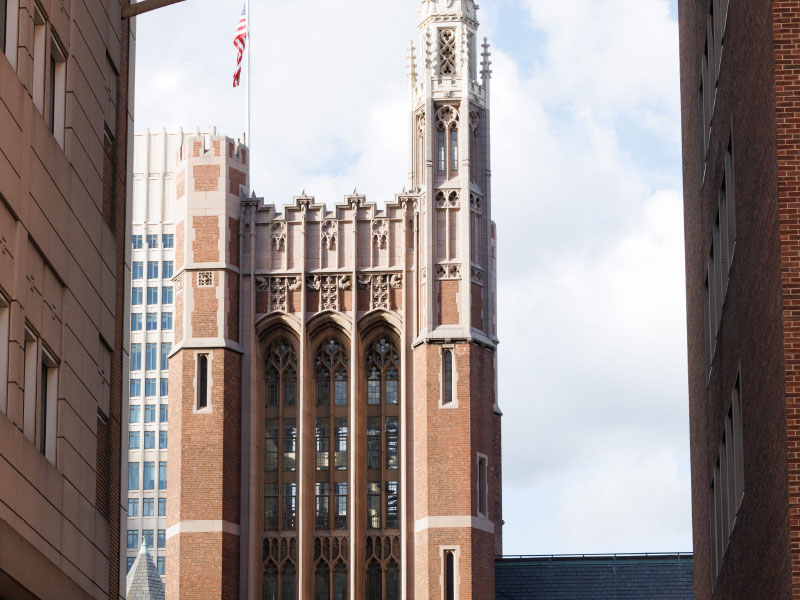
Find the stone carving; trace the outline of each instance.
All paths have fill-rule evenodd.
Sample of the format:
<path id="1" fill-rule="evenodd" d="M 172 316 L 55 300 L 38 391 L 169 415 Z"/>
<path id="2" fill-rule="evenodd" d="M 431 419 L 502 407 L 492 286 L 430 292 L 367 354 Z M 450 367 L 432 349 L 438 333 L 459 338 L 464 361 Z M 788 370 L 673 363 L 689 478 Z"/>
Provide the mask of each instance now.
<path id="1" fill-rule="evenodd" d="M 214 276 L 213 272 L 209 271 L 203 271 L 197 273 L 197 287 L 214 287 Z"/>
<path id="2" fill-rule="evenodd" d="M 444 28 L 439 30 L 439 69 L 441 75 L 455 75 L 456 45 L 456 40 L 455 29 Z"/>
<path id="3" fill-rule="evenodd" d="M 370 310 L 379 309 L 389 310 L 389 289 L 398 289 L 402 287 L 402 274 L 396 273 L 392 274 L 374 274 L 359 276 L 358 281 L 359 289 L 366 289 L 370 290 Z"/>
<path id="4" fill-rule="evenodd" d="M 436 266 L 436 280 L 455 280 L 461 278 L 461 264 L 441 264 Z"/>
<path id="5" fill-rule="evenodd" d="M 307 277 L 306 285 L 310 289 L 320 291 L 319 310 L 321 312 L 327 310 L 339 312 L 339 290 L 347 290 L 351 289 L 351 279 L 350 275 L 313 275 Z"/>
<path id="6" fill-rule="evenodd" d="M 268 312 L 288 312 L 287 291 L 296 291 L 300 289 L 300 278 L 295 276 L 289 276 L 287 277 L 256 277 L 256 283 L 258 291 L 264 291 L 269 293 L 269 303 Z"/>
<path id="7" fill-rule="evenodd" d="M 436 193 L 436 207 L 440 209 L 447 208 L 460 208 L 459 192 L 455 190 L 449 191 L 443 190 Z"/>
<path id="8" fill-rule="evenodd" d="M 460 119 L 458 111 L 454 106 L 448 105 L 444 105 L 437 110 L 437 120 L 439 123 L 447 128 L 456 127 Z"/>
<path id="9" fill-rule="evenodd" d="M 286 249 L 286 223 L 281 221 L 272 222 L 271 229 L 271 246 L 277 251 L 282 251 Z"/>
<path id="10" fill-rule="evenodd" d="M 183 288 L 183 283 L 184 277 L 180 276 L 175 279 L 176 291 L 178 293 L 182 292 Z"/>
<path id="11" fill-rule="evenodd" d="M 322 245 L 329 251 L 336 251 L 337 235 L 337 222 L 332 220 L 327 220 L 322 223 L 320 228 Z"/>
<path id="12" fill-rule="evenodd" d="M 481 285 L 483 285 L 484 274 L 483 270 L 477 267 L 473 266 L 471 268 L 471 278 L 472 282 Z"/>
<path id="13" fill-rule="evenodd" d="M 482 213 L 482 199 L 479 195 L 471 193 L 470 196 L 470 207 L 474 212 L 478 213 Z"/>
<path id="14" fill-rule="evenodd" d="M 372 221 L 371 227 L 373 243 L 377 244 L 379 249 L 383 249 L 387 247 L 388 237 L 388 222 L 384 219 L 376 219 Z"/>

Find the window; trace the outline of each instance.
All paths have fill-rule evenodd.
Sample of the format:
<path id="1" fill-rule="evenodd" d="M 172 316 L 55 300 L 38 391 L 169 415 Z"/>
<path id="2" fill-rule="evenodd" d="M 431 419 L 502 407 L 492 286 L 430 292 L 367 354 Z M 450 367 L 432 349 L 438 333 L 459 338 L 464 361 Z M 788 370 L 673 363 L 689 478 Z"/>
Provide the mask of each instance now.
<path id="1" fill-rule="evenodd" d="M 158 235 L 156 234 L 148 234 L 147 237 L 147 244 L 148 248 L 157 248 L 158 246 Z"/>
<path id="2" fill-rule="evenodd" d="M 170 249 L 174 248 L 174 234 L 162 234 L 162 245 L 164 249 Z"/>
<path id="3" fill-rule="evenodd" d="M 158 328 L 158 317 L 157 313 L 148 312 L 146 318 L 146 331 L 156 331 Z"/>
<path id="4" fill-rule="evenodd" d="M 381 441 L 381 421 L 380 417 L 368 417 L 367 422 L 367 469 L 380 469 Z"/>
<path id="5" fill-rule="evenodd" d="M 39 411 L 38 444 L 40 452 L 51 462 L 55 462 L 55 455 L 57 407 L 57 372 L 55 360 L 43 349 L 40 369 Z"/>
<path id="6" fill-rule="evenodd" d="M 395 481 L 389 481 L 385 483 L 386 491 L 386 529 L 399 528 L 398 513 L 398 498 L 399 482 Z"/>
<path id="7" fill-rule="evenodd" d="M 144 462 L 143 483 L 143 490 L 153 490 L 155 487 L 155 462 Z"/>
<path id="8" fill-rule="evenodd" d="M 7 410 L 8 371 L 9 341 L 9 318 L 10 310 L 8 304 L 0 294 L 0 414 L 6 414 Z"/>
<path id="9" fill-rule="evenodd" d="M 141 370 L 141 356 L 142 348 L 140 343 L 132 343 L 131 346 L 130 371 L 137 371 Z"/>
<path id="10" fill-rule="evenodd" d="M 144 498 L 143 501 L 143 517 L 152 517 L 154 514 L 154 498 Z"/>
<path id="11" fill-rule="evenodd" d="M 172 331 L 172 323 L 173 317 L 172 312 L 163 312 L 161 316 L 161 326 L 162 330 L 167 331 Z"/>
<path id="12" fill-rule="evenodd" d="M 155 449 L 155 431 L 145 431 L 144 434 L 144 449 Z"/>
<path id="13" fill-rule="evenodd" d="M 347 418 L 335 418 L 335 427 L 334 431 L 335 437 L 335 446 L 334 463 L 336 471 L 347 470 L 348 461 L 347 458 L 347 445 L 348 433 Z"/>
<path id="14" fill-rule="evenodd" d="M 154 534 L 154 530 L 142 530 L 142 537 L 143 543 L 145 543 L 149 548 L 153 548 Z"/>
<path id="15" fill-rule="evenodd" d="M 453 400 L 453 357 L 452 350 L 446 349 L 443 351 L 444 373 L 444 392 L 443 403 L 444 405 L 451 404 Z"/>
<path id="16" fill-rule="evenodd" d="M 197 376 L 198 384 L 198 388 L 197 409 L 203 409 L 208 407 L 208 357 L 204 354 L 200 354 L 198 357 L 198 372 Z"/>
<path id="17" fill-rule="evenodd" d="M 161 430 L 163 431 L 159 431 L 159 449 L 167 449 L 167 433 L 169 432 Z"/>
<path id="18" fill-rule="evenodd" d="M 165 574 L 165 558 L 164 556 L 161 556 L 157 557 L 157 571 L 159 575 L 164 576 Z"/>
<path id="19" fill-rule="evenodd" d="M 147 287 L 147 305 L 153 305 L 158 304 L 158 287 Z"/>
<path id="20" fill-rule="evenodd" d="M 34 104 L 41 114 L 45 115 L 45 93 L 46 61 L 46 22 L 38 7 L 34 5 L 33 16 L 33 88 L 32 92 Z"/>
<path id="21" fill-rule="evenodd" d="M 438 130 L 438 148 L 437 152 L 438 160 L 438 170 L 442 173 L 446 171 L 446 133 L 442 125 Z"/>
<path id="22" fill-rule="evenodd" d="M 132 287 L 132 295 L 131 299 L 132 301 L 132 305 L 136 306 L 138 305 L 142 305 L 143 301 L 143 291 L 142 287 Z"/>
<path id="23" fill-rule="evenodd" d="M 168 357 L 171 350 L 172 343 L 168 342 L 162 342 L 161 346 L 160 365 L 160 370 L 168 370 Z"/>
<path id="24" fill-rule="evenodd" d="M 158 516 L 166 516 L 166 498 L 159 498 L 158 501 Z"/>
<path id="25" fill-rule="evenodd" d="M 143 261 L 134 261 L 132 264 L 132 280 L 138 280 L 143 278 Z"/>
<path id="26" fill-rule="evenodd" d="M 399 428 L 398 427 L 398 417 L 386 417 L 385 422 L 386 456 L 386 468 L 394 470 L 399 468 L 398 441 Z"/>
<path id="27" fill-rule="evenodd" d="M 289 483 L 283 485 L 283 530 L 291 531 L 295 529 L 296 507 L 296 503 L 297 483 Z"/>
<path id="28" fill-rule="evenodd" d="M 297 428 L 295 419 L 285 419 L 283 427 L 284 438 L 283 457 L 283 470 L 289 472 L 296 471 Z"/>
<path id="29" fill-rule="evenodd" d="M 326 482 L 316 482 L 316 496 L 315 525 L 317 530 L 328 530 L 330 526 L 329 520 L 330 496 L 330 484 Z"/>
<path id="30" fill-rule="evenodd" d="M 51 30 L 50 41 L 49 72 L 48 85 L 48 108 L 49 114 L 48 122 L 51 132 L 60 146 L 64 146 L 65 101 L 66 67 L 66 56 L 64 51 Z"/>
<path id="31" fill-rule="evenodd" d="M 139 462 L 128 462 L 128 490 L 139 490 Z"/>
<path id="32" fill-rule="evenodd" d="M 344 482 L 334 483 L 335 514 L 334 519 L 335 519 L 334 526 L 337 529 L 347 529 L 347 502 L 348 484 Z"/>
<path id="33" fill-rule="evenodd" d="M 367 482 L 367 529 L 381 529 L 381 486 L 380 482 Z"/>
<path id="34" fill-rule="evenodd" d="M 163 261 L 162 276 L 165 279 L 169 279 L 173 277 L 174 269 L 173 261 Z"/>
<path id="35" fill-rule="evenodd" d="M 129 394 L 131 398 L 136 398 L 140 397 L 142 392 L 141 383 L 141 379 L 136 378 L 130 380 L 130 394 Z"/>
<path id="36" fill-rule="evenodd" d="M 265 511 L 264 530 L 269 531 L 278 530 L 278 484 L 272 483 L 266 483 L 264 491 L 265 499 Z"/>
<path id="37" fill-rule="evenodd" d="M 8 11 L 7 0 L 0 0 L 0 50 L 5 54 L 7 49 L 6 44 L 7 15 Z"/>
<path id="38" fill-rule="evenodd" d="M 444 594 L 445 600 L 455 600 L 456 596 L 456 583 L 455 579 L 456 567 L 455 562 L 456 564 L 455 550 L 448 549 L 444 551 Z"/>
<path id="39" fill-rule="evenodd" d="M 478 516 L 487 517 L 488 515 L 488 480 L 487 457 L 482 455 L 478 455 L 477 472 L 478 478 L 477 485 L 478 507 Z"/>
<path id="40" fill-rule="evenodd" d="M 145 347 L 145 370 L 155 370 L 157 367 L 157 363 L 156 359 L 157 355 L 157 343 L 147 343 Z"/>
<path id="41" fill-rule="evenodd" d="M 156 404 L 145 404 L 145 423 L 152 423 L 156 422 Z"/>
<path id="42" fill-rule="evenodd" d="M 131 331 L 142 331 L 142 313 L 131 313 Z"/>
<path id="43" fill-rule="evenodd" d="M 160 397 L 168 397 L 169 382 L 168 378 L 160 378 Z M 163 406 L 162 410 L 166 410 L 166 405 L 161 405 Z M 166 421 L 166 416 L 160 420 Z"/>
<path id="44" fill-rule="evenodd" d="M 136 235 L 132 235 L 132 247 L 135 251 L 137 249 L 142 249 L 143 238 L 144 237 L 140 234 Z"/>
<path id="45" fill-rule="evenodd" d="M 450 143 L 451 165 L 451 171 L 454 172 L 458 171 L 458 130 L 453 127 L 450 131 Z"/>
<path id="46" fill-rule="evenodd" d="M 147 279 L 157 279 L 159 270 L 158 265 L 158 261 L 148 261 L 147 266 Z"/>
<path id="47" fill-rule="evenodd" d="M 160 413 L 159 419 L 161 423 L 167 423 L 168 421 L 168 404 L 161 404 L 159 405 Z"/>
<path id="48" fill-rule="evenodd" d="M 165 490 L 167 486 L 167 461 L 159 461 L 159 490 Z"/>
<path id="49" fill-rule="evenodd" d="M 157 379 L 153 378 L 147 378 L 145 381 L 145 396 L 149 398 L 156 396 L 156 385 Z"/>
<path id="50" fill-rule="evenodd" d="M 128 499 L 128 517 L 134 517 L 138 516 L 139 503 L 138 499 Z"/>
<path id="51" fill-rule="evenodd" d="M 140 448 L 140 432 L 129 432 L 129 449 L 135 450 Z"/>
<path id="52" fill-rule="evenodd" d="M 140 406 L 138 405 L 130 405 L 129 414 L 129 423 L 138 423 L 141 421 Z"/>
<path id="53" fill-rule="evenodd" d="M 136 559 L 136 557 L 127 557 L 127 569 L 126 573 L 129 573 L 131 568 L 133 565 Z"/>
<path id="54" fill-rule="evenodd" d="M 166 529 L 158 529 L 157 534 L 157 548 L 166 548 Z"/>
<path id="55" fill-rule="evenodd" d="M 316 469 L 319 471 L 329 471 L 330 460 L 330 437 L 329 420 L 326 418 L 316 419 Z"/>
<path id="56" fill-rule="evenodd" d="M 163 286 L 162 289 L 162 304 L 173 304 L 173 286 Z"/>

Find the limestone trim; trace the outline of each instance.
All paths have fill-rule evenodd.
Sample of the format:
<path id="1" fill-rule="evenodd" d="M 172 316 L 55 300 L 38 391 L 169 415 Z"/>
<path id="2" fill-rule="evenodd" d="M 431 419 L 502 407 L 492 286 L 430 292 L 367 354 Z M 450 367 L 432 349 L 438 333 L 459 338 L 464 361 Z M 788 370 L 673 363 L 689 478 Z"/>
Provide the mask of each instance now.
<path id="1" fill-rule="evenodd" d="M 177 535 L 191 533 L 223 533 L 240 536 L 240 525 L 221 520 L 187 520 L 176 523 L 167 528 L 166 534 L 167 540 Z"/>
<path id="2" fill-rule="evenodd" d="M 370 310 L 379 309 L 391 310 L 389 298 L 390 294 L 389 289 L 401 289 L 404 276 L 400 273 L 389 273 L 387 274 L 365 274 L 358 277 L 358 283 L 359 289 L 366 289 L 370 290 Z"/>
<path id="3" fill-rule="evenodd" d="M 430 516 L 415 520 L 415 533 L 419 533 L 427 530 L 456 528 L 465 529 L 475 529 L 494 534 L 495 530 L 495 524 L 488 519 L 470 516 Z"/>
<path id="4" fill-rule="evenodd" d="M 459 378 L 458 373 L 458 361 L 456 355 L 456 348 L 454 344 L 445 343 L 440 348 L 439 393 L 439 409 L 458 409 L 458 382 Z M 452 398 L 450 402 L 445 402 L 445 355 L 446 351 L 450 353 L 452 361 L 452 379 L 451 383 L 452 387 Z"/>

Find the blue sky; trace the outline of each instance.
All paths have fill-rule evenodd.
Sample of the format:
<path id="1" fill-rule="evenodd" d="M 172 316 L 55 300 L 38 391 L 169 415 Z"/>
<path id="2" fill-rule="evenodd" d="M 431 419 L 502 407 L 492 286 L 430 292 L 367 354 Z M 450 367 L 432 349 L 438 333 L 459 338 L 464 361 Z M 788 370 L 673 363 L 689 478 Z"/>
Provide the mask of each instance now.
<path id="1" fill-rule="evenodd" d="M 493 211 L 499 238 L 500 403 L 504 413 L 504 466 L 505 552 L 509 554 L 687 551 L 691 549 L 685 320 L 680 151 L 677 9 L 675 0 L 486 0 L 478 14 L 493 51 L 492 109 Z M 370 199 L 385 202 L 406 185 L 408 113 L 405 62 L 408 41 L 416 40 L 417 1 L 251 0 L 253 67 L 253 185 L 256 193 L 280 205 L 304 189 L 331 205 L 356 187 Z M 230 89 L 234 58 L 232 33 L 242 7 L 239 0 L 191 0 L 137 19 L 136 130 L 206 129 L 213 124 L 232 138 L 244 130 L 243 91 Z"/>

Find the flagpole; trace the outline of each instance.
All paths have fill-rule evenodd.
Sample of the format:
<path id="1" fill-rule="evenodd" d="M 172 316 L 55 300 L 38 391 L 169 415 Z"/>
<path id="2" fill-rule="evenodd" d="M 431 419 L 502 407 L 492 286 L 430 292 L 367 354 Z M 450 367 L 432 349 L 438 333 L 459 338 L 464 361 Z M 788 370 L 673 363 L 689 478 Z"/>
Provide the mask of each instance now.
<path id="1" fill-rule="evenodd" d="M 250 156 L 248 160 L 248 164 L 252 164 L 252 148 L 250 122 L 250 87 L 251 69 L 250 50 L 252 41 L 251 36 L 251 25 L 250 0 L 245 0 L 246 6 L 247 27 L 246 50 L 246 125 L 245 142 L 248 148 Z"/>

